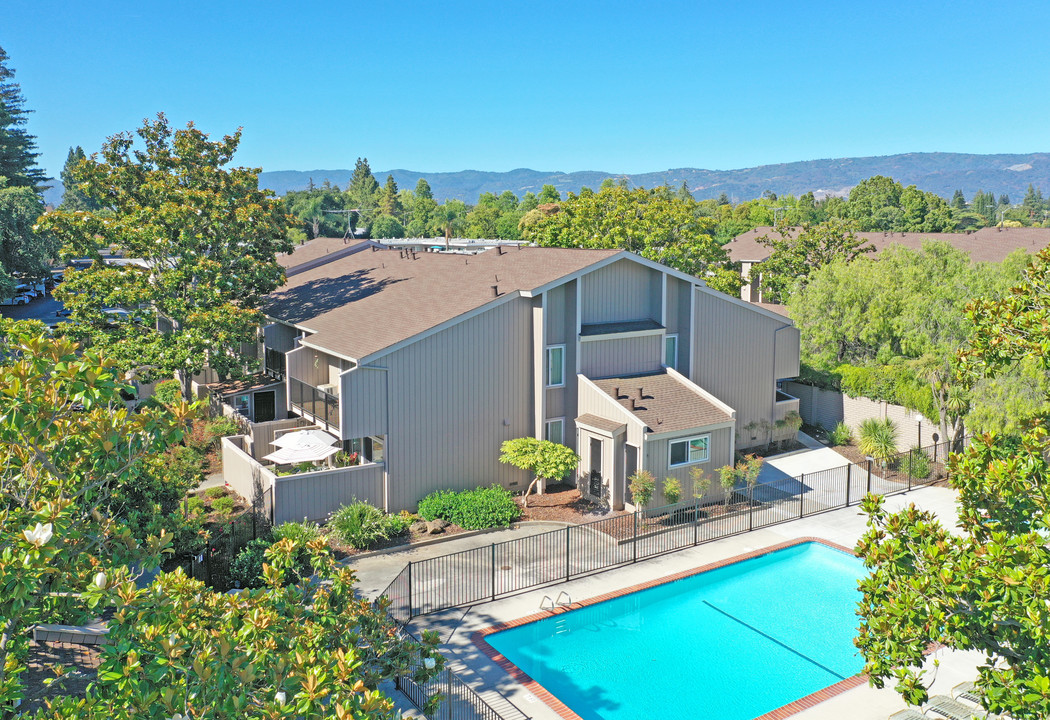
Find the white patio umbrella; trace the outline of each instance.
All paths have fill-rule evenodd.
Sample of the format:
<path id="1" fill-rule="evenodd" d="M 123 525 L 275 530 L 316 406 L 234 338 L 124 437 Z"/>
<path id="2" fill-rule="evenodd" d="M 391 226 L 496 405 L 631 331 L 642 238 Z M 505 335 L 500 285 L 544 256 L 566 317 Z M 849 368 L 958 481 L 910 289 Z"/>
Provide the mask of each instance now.
<path id="1" fill-rule="evenodd" d="M 339 441 L 337 437 L 319 429 L 305 429 L 287 433 L 273 440 L 272 445 L 279 448 L 294 447 L 312 447 L 314 442 L 319 442 L 326 446 L 336 445 Z"/>
<path id="2" fill-rule="evenodd" d="M 338 439 L 331 435 L 319 430 L 304 430 L 286 434 L 272 442 L 278 449 L 262 458 L 277 464 L 295 464 L 305 462 L 315 462 L 327 459 L 341 450 L 338 446 L 333 447 L 331 443 L 337 443 Z"/>

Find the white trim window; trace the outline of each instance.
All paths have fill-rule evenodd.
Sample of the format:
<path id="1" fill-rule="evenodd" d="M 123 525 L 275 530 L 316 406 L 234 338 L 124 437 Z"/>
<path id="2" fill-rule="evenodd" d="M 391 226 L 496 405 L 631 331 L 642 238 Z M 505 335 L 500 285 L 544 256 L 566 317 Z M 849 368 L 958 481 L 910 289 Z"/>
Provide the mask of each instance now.
<path id="1" fill-rule="evenodd" d="M 564 417 L 547 420 L 545 424 L 545 440 L 560 444 L 564 444 Z"/>
<path id="2" fill-rule="evenodd" d="M 564 365 L 565 355 L 565 345 L 553 345 L 547 347 L 546 356 L 547 364 L 546 387 L 562 387 L 565 383 L 565 369 Z"/>
<path id="3" fill-rule="evenodd" d="M 707 462 L 709 457 L 710 434 L 669 441 L 669 466 L 674 467 Z"/>
<path id="4" fill-rule="evenodd" d="M 677 369 L 678 361 L 678 334 L 670 334 L 665 336 L 664 349 L 664 363 L 668 368 Z"/>

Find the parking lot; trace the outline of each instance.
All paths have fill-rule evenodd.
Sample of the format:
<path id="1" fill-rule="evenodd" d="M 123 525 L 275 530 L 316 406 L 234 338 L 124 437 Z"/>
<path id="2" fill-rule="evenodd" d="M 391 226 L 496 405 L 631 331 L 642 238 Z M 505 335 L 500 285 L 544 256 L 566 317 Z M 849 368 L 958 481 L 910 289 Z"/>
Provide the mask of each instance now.
<path id="1" fill-rule="evenodd" d="M 63 308 L 63 304 L 50 294 L 45 294 L 44 296 L 31 299 L 29 303 L 24 305 L 0 306 L 0 317 L 22 320 L 31 319 L 40 321 L 52 326 L 65 320 L 56 316 L 56 312 Z"/>

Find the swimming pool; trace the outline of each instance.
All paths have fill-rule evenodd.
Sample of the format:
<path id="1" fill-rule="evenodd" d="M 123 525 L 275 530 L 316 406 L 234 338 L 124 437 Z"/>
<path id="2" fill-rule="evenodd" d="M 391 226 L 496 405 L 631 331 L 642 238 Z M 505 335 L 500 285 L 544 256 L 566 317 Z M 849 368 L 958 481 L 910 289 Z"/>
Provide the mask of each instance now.
<path id="1" fill-rule="evenodd" d="M 617 720 L 672 717 L 705 717 L 723 720 L 750 720 L 855 675 L 864 664 L 852 642 L 856 628 L 857 580 L 866 573 L 859 558 L 816 542 L 805 542 L 661 585 L 487 635 L 483 640 L 584 720 Z"/>

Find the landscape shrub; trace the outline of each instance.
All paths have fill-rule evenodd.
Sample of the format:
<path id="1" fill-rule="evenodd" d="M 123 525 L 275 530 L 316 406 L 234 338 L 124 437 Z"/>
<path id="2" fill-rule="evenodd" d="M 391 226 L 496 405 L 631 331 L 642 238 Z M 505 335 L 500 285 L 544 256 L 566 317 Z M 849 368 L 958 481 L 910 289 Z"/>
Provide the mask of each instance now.
<path id="1" fill-rule="evenodd" d="M 644 506 L 649 504 L 655 491 L 655 477 L 648 470 L 639 470 L 628 478 L 632 499 L 632 504 L 639 506 Z"/>
<path id="2" fill-rule="evenodd" d="M 169 379 L 156 383 L 151 399 L 165 406 L 170 406 L 182 399 L 182 388 L 180 382 L 174 379 Z"/>
<path id="3" fill-rule="evenodd" d="M 357 501 L 348 505 L 344 505 L 330 515 L 328 523 L 334 537 L 339 541 L 355 549 L 364 550 L 383 540 L 387 539 L 403 532 L 406 526 L 399 515 L 387 515 L 382 511 L 366 502 Z"/>
<path id="4" fill-rule="evenodd" d="M 213 511 L 225 516 L 231 514 L 236 504 L 236 499 L 228 495 L 217 498 L 213 501 L 211 507 Z"/>
<path id="5" fill-rule="evenodd" d="M 858 434 L 858 447 L 865 455 L 874 458 L 880 465 L 884 465 L 887 460 L 897 453 L 896 440 L 896 424 L 889 418 L 880 419 L 874 418 L 868 418 L 861 423 Z"/>
<path id="6" fill-rule="evenodd" d="M 419 503 L 419 515 L 428 521 L 440 518 L 466 529 L 481 529 L 507 526 L 520 516 L 520 509 L 509 491 L 497 485 L 456 492 L 451 490 L 437 491 L 427 496 Z"/>
<path id="7" fill-rule="evenodd" d="M 205 505 L 203 499 L 197 496 L 191 496 L 187 498 L 185 505 L 185 513 L 192 516 L 202 514 L 205 509 Z"/>
<path id="8" fill-rule="evenodd" d="M 829 439 L 834 446 L 844 446 L 849 444 L 852 440 L 852 431 L 850 427 L 843 422 L 841 420 L 829 434 Z"/>
<path id="9" fill-rule="evenodd" d="M 664 482 L 663 493 L 665 501 L 669 504 L 676 504 L 680 501 L 682 489 L 680 481 L 672 477 L 667 477 Z"/>
<path id="10" fill-rule="evenodd" d="M 204 457 L 193 448 L 177 445 L 169 448 L 165 453 L 165 461 L 168 471 L 183 484 L 191 488 L 199 485 L 204 479 L 203 463 Z"/>
<path id="11" fill-rule="evenodd" d="M 213 420 L 206 426 L 207 432 L 213 437 L 213 443 L 217 442 L 222 437 L 240 434 L 240 427 L 236 421 L 232 418 L 224 416 Z"/>
<path id="12" fill-rule="evenodd" d="M 214 486 L 206 489 L 205 494 L 208 498 L 215 499 L 223 496 L 228 494 L 226 488 L 223 486 Z"/>
<path id="13" fill-rule="evenodd" d="M 914 446 L 911 451 L 900 458 L 897 465 L 898 471 L 909 475 L 914 478 L 925 478 L 930 475 L 931 467 L 931 461 L 928 454 Z"/>
<path id="14" fill-rule="evenodd" d="M 230 566 L 231 577 L 237 587 L 246 588 L 255 588 L 264 586 L 263 566 L 267 561 L 265 555 L 267 550 L 282 539 L 299 537 L 310 532 L 306 526 L 312 525 L 313 530 L 320 536 L 320 527 L 309 523 L 284 523 L 269 534 L 251 541 L 237 554 Z M 296 583 L 312 575 L 309 552 L 303 544 L 297 542 L 292 570 L 285 579 L 285 585 Z M 278 528 L 283 528 L 284 536 L 278 536 Z M 297 528 L 290 528 L 285 526 L 300 526 Z"/>
<path id="15" fill-rule="evenodd" d="M 285 522 L 273 528 L 271 532 L 275 541 L 286 539 L 290 539 L 299 544 L 305 545 L 307 543 L 320 537 L 322 533 L 319 525 L 315 523 L 304 521 L 300 522 Z"/>

